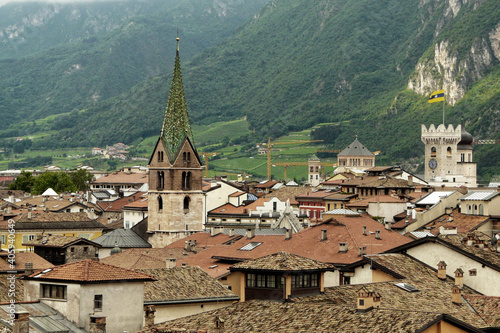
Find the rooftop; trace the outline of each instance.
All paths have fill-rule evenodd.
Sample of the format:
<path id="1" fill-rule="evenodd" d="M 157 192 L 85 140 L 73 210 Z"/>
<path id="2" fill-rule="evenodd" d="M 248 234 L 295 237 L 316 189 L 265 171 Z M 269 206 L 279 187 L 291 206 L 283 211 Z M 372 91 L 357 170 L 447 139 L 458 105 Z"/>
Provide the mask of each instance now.
<path id="1" fill-rule="evenodd" d="M 137 173 L 119 172 L 115 172 L 108 175 L 97 179 L 97 180 L 91 182 L 91 184 L 99 185 L 100 184 L 141 184 L 148 183 L 148 175 L 144 173 Z"/>
<path id="2" fill-rule="evenodd" d="M 325 270 L 329 270 L 334 269 L 334 266 L 330 264 L 326 264 L 322 262 L 304 257 L 291 253 L 282 251 L 277 253 L 276 253 L 259 258 L 238 263 L 232 266 L 231 270 L 255 270 L 278 271 L 288 272 L 293 271 Z"/>
<path id="3" fill-rule="evenodd" d="M 105 248 L 113 248 L 116 244 L 121 248 L 148 248 L 152 247 L 152 246 L 131 229 L 116 229 L 112 231 L 104 234 L 92 240 L 98 244 Z"/>
<path id="4" fill-rule="evenodd" d="M 100 261 L 107 264 L 129 269 L 146 269 L 165 268 L 167 264 L 166 261 L 172 259 L 178 260 L 187 258 L 195 254 L 194 252 L 188 251 L 182 248 L 131 248 L 101 259 Z"/>
<path id="5" fill-rule="evenodd" d="M 229 298 L 235 300 L 239 299 L 236 295 L 198 267 L 176 267 L 172 268 L 148 269 L 140 271 L 154 277 L 156 281 L 146 283 L 144 291 L 145 297 L 145 303 L 172 302 L 199 300 L 199 301 L 208 300 L 225 299 Z"/>
<path id="6" fill-rule="evenodd" d="M 56 267 L 32 274 L 27 278 L 35 280 L 52 280 L 78 282 L 84 283 L 95 282 L 126 281 L 155 281 L 152 277 L 146 274 L 140 272 L 106 264 L 93 260 L 88 259 L 61 265 Z"/>

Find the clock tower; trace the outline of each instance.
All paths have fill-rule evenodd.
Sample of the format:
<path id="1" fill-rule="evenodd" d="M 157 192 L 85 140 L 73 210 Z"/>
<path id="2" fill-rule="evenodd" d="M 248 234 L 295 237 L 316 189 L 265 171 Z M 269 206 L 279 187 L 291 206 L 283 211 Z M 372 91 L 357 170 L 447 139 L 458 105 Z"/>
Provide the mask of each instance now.
<path id="1" fill-rule="evenodd" d="M 476 163 L 472 161 L 472 144 L 473 138 L 471 134 L 465 131 L 464 125 L 459 125 L 455 128 L 450 124 L 447 129 L 442 123 L 436 128 L 433 124 L 428 128 L 422 124 L 421 140 L 425 145 L 425 179 L 430 185 L 437 186 L 445 185 L 448 186 L 464 186 L 473 187 L 477 186 L 476 177 Z"/>

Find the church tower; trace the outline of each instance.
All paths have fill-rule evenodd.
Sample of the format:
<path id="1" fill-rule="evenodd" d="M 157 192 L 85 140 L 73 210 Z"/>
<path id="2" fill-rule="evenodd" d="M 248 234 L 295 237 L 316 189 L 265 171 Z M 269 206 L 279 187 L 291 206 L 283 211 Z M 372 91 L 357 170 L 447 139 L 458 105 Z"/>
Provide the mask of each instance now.
<path id="1" fill-rule="evenodd" d="M 149 161 L 148 226 L 149 242 L 155 247 L 162 247 L 203 229 L 204 219 L 204 195 L 202 191 L 202 162 L 195 147 L 190 125 L 182 80 L 179 53 L 179 38 L 177 38 L 177 46 L 173 76 L 164 118 L 160 135 Z"/>
<path id="2" fill-rule="evenodd" d="M 471 134 L 466 131 L 463 125 L 459 125 L 455 128 L 450 124 L 447 129 L 442 123 L 436 128 L 432 123 L 428 129 L 422 124 L 421 140 L 425 145 L 425 179 L 430 185 L 437 186 L 445 185 L 448 186 L 460 186 L 477 187 L 476 172 L 476 164 L 472 158 L 472 146 L 473 138 Z"/>

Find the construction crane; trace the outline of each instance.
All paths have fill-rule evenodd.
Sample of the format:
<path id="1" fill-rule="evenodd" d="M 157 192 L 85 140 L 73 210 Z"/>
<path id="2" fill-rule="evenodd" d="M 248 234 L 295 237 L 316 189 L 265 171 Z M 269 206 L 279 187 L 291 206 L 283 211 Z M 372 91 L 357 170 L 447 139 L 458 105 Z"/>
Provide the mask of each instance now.
<path id="1" fill-rule="evenodd" d="M 217 152 L 212 152 L 214 153 L 203 153 L 203 155 L 205 163 L 205 178 L 208 178 L 209 176 L 209 157 L 217 155 Z"/>
<path id="2" fill-rule="evenodd" d="M 315 153 L 337 153 L 337 154 L 341 152 L 341 150 L 337 150 L 323 149 L 319 149 L 315 151 L 317 152 Z M 378 156 L 381 152 L 382 151 L 376 151 L 372 152 L 374 155 Z"/>
<path id="3" fill-rule="evenodd" d="M 323 140 L 309 140 L 299 141 L 279 142 L 273 142 L 272 145 L 269 137 L 267 145 L 267 178 L 270 182 L 271 178 L 271 165 L 272 167 L 271 160 L 271 154 L 272 146 L 275 145 L 299 144 L 306 143 L 319 142 L 323 142 Z"/>

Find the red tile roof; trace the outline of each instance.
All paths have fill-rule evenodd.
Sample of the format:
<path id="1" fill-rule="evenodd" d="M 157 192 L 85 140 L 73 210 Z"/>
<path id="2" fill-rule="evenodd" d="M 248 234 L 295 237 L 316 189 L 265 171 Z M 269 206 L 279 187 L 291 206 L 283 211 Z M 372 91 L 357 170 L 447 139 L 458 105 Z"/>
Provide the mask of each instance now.
<path id="1" fill-rule="evenodd" d="M 57 280 L 77 282 L 87 283 L 92 282 L 125 281 L 154 281 L 154 278 L 146 274 L 135 271 L 106 264 L 93 260 L 87 259 L 54 267 L 54 268 L 33 274 L 29 276 L 30 279 L 39 280 Z"/>
<path id="2" fill-rule="evenodd" d="M 143 200 L 142 195 L 146 194 L 146 192 L 138 192 L 134 194 L 133 195 L 117 199 L 113 201 L 109 202 L 108 201 L 98 202 L 97 204 L 103 211 L 110 212 L 121 212 L 124 206 L 129 205 L 137 201 L 139 201 Z"/>
<path id="3" fill-rule="evenodd" d="M 116 173 L 110 174 L 106 176 L 100 178 L 90 183 L 95 184 L 141 184 L 148 183 L 148 175 L 144 173 L 134 173 L 118 172 Z"/>
<path id="4" fill-rule="evenodd" d="M 446 228 L 457 228 L 457 233 L 465 233 L 474 230 L 481 225 L 489 220 L 489 216 L 469 215 L 460 213 L 459 209 L 455 208 L 451 214 L 445 214 L 428 223 L 418 230 L 429 230 L 432 234 L 437 235 L 440 233 L 440 227 L 442 226 Z"/>

